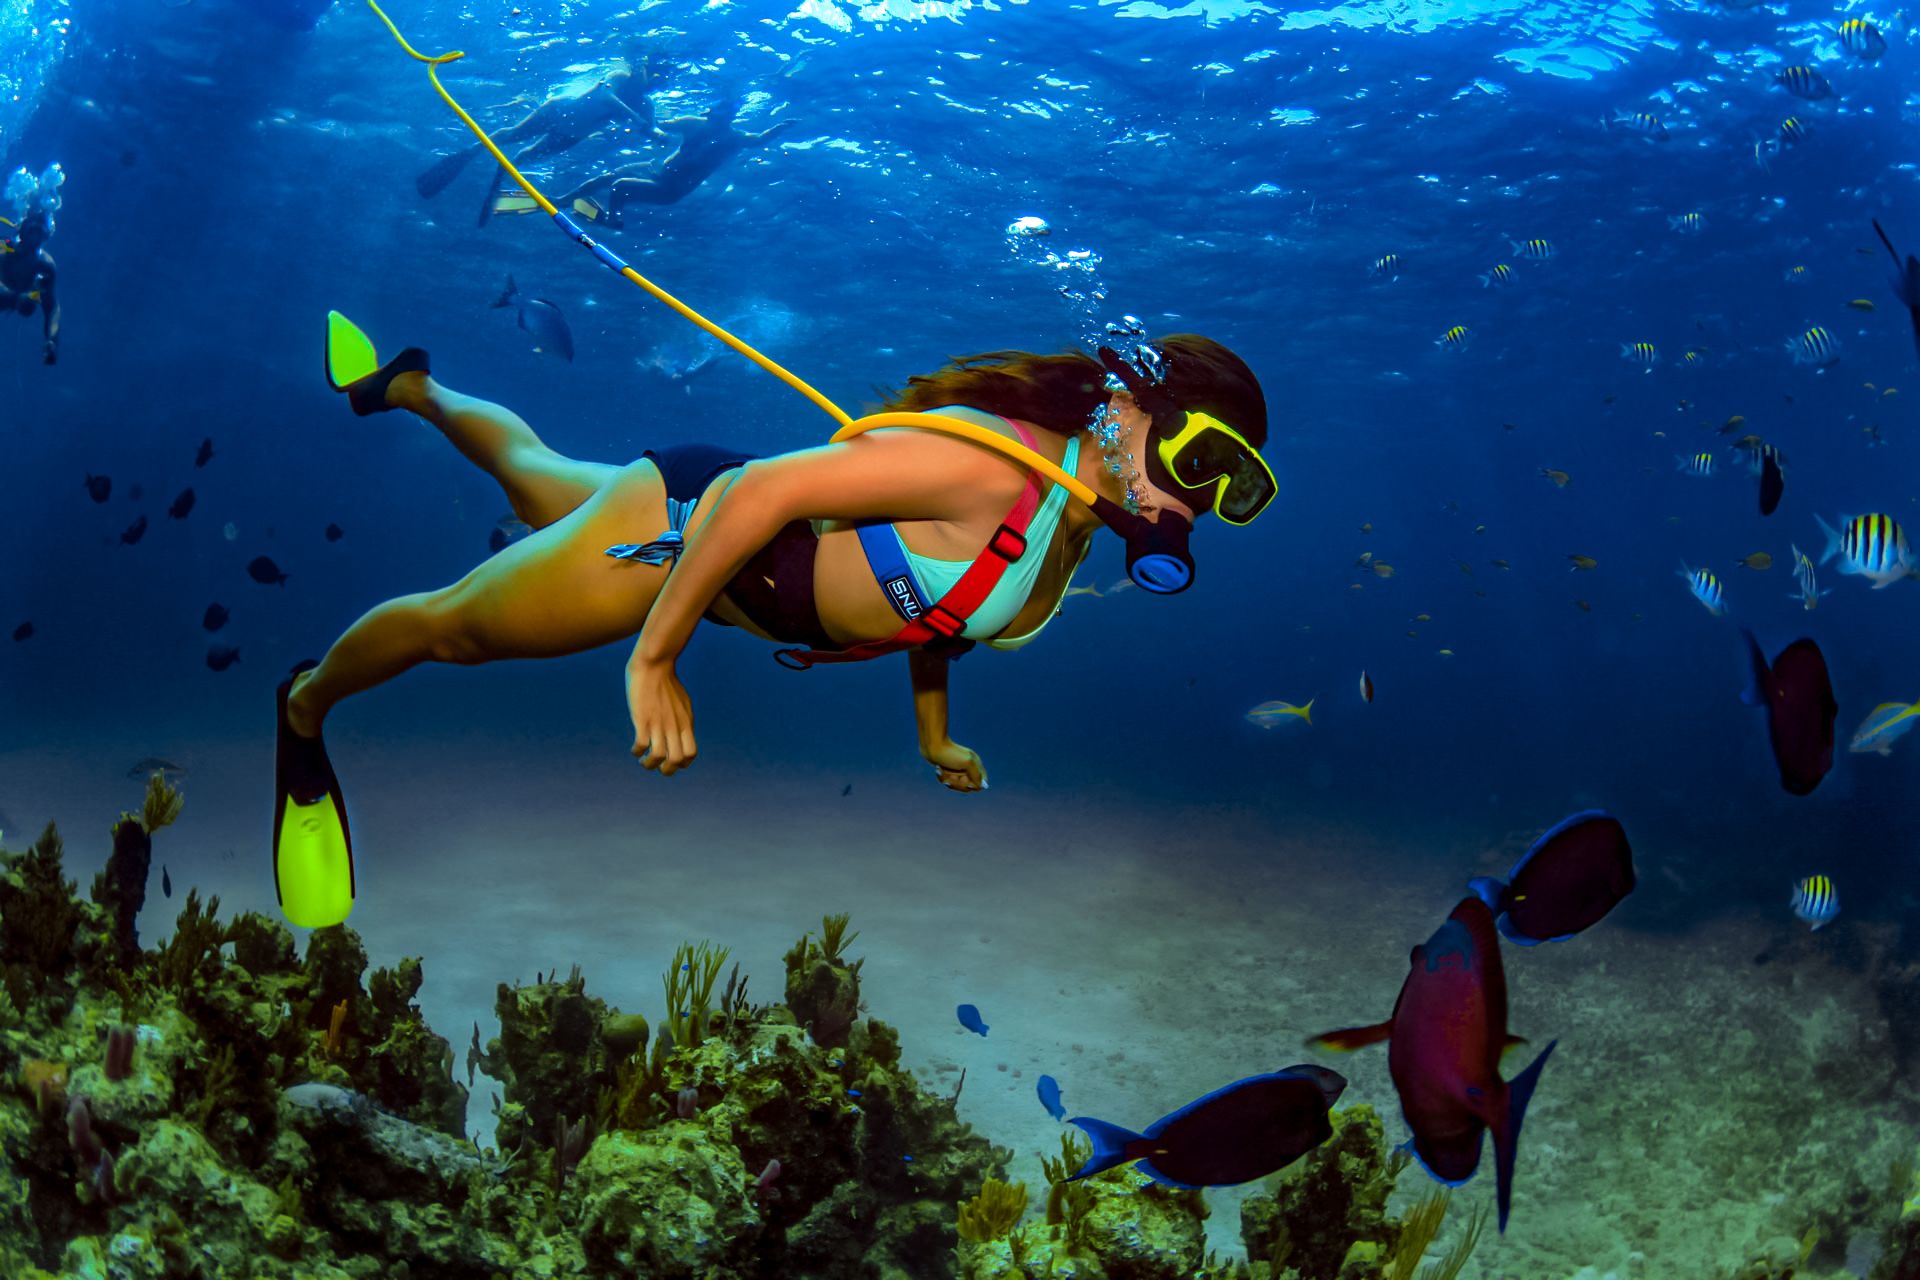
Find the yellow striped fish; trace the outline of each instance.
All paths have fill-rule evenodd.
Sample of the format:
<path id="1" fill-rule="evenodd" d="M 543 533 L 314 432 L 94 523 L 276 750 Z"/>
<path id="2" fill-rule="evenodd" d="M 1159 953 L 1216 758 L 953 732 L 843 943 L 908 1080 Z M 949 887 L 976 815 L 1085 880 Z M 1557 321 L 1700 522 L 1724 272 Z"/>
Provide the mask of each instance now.
<path id="1" fill-rule="evenodd" d="M 1697 212 L 1690 212 L 1680 215 L 1668 217 L 1671 229 L 1686 234 L 1698 235 L 1705 230 L 1705 220 L 1703 215 Z"/>
<path id="2" fill-rule="evenodd" d="M 1814 562 L 1794 544 L 1791 548 L 1794 559 L 1794 577 L 1799 586 L 1798 593 L 1789 593 L 1789 598 L 1800 598 L 1804 609 L 1809 611 L 1817 607 L 1818 600 L 1830 591 L 1820 591 L 1817 586 Z"/>
<path id="3" fill-rule="evenodd" d="M 1843 519 L 1842 527 L 1837 530 L 1816 515 L 1816 520 L 1828 539 L 1819 563 L 1823 565 L 1838 553 L 1840 574 L 1867 576 L 1878 590 L 1913 573 L 1914 568 L 1911 551 L 1905 534 L 1898 522 L 1888 515 L 1875 513 Z"/>
<path id="4" fill-rule="evenodd" d="M 1812 875 L 1802 879 L 1794 888 L 1790 904 L 1796 917 L 1808 922 L 1815 931 L 1833 920 L 1840 910 L 1836 888 L 1830 878 L 1824 875 Z"/>
<path id="5" fill-rule="evenodd" d="M 1807 140 L 1810 135 L 1810 131 L 1806 123 L 1797 117 L 1788 117 L 1779 125 L 1779 143 L 1784 146 L 1796 145 Z"/>
<path id="6" fill-rule="evenodd" d="M 1713 615 L 1717 617 L 1724 615 L 1725 609 L 1723 589 L 1720 582 L 1711 571 L 1705 568 L 1691 568 L 1683 563 L 1679 572 L 1688 582 L 1693 596 Z"/>
<path id="7" fill-rule="evenodd" d="M 1654 343 L 1641 341 L 1643 342 L 1621 343 L 1621 358 L 1638 365 L 1645 369 L 1651 369 L 1658 361 L 1658 352 Z"/>
<path id="8" fill-rule="evenodd" d="M 1775 81 L 1795 96 L 1811 101 L 1817 101 L 1833 96 L 1832 85 L 1818 72 L 1809 66 L 1795 65 L 1785 68 L 1775 75 Z"/>
<path id="9" fill-rule="evenodd" d="M 1402 261 L 1399 255 L 1394 253 L 1388 253 L 1383 255 L 1374 262 L 1369 273 L 1378 276 L 1396 277 L 1401 269 Z"/>
<path id="10" fill-rule="evenodd" d="M 1786 344 L 1795 364 L 1809 364 L 1819 367 L 1826 367 L 1838 361 L 1840 346 L 1837 338 L 1821 326 L 1813 326 Z"/>
<path id="11" fill-rule="evenodd" d="M 1494 285 L 1505 285 L 1511 283 L 1514 277 L 1512 269 L 1508 264 L 1500 263 L 1493 266 L 1488 273 L 1484 274 L 1479 277 L 1484 288 Z"/>
<path id="12" fill-rule="evenodd" d="M 1436 344 L 1455 351 L 1465 350 L 1470 338 L 1470 331 L 1463 325 L 1454 325 L 1445 331 L 1440 338 L 1436 339 Z"/>
<path id="13" fill-rule="evenodd" d="M 1257 705 L 1244 715 L 1248 721 L 1264 729 L 1271 729 L 1289 718 L 1299 719 L 1311 726 L 1311 710 L 1315 700 L 1311 700 L 1304 706 L 1297 706 L 1287 701 L 1271 700 Z"/>
<path id="14" fill-rule="evenodd" d="M 1711 452 L 1701 452 L 1689 457 L 1678 457 L 1677 462 L 1677 469 L 1694 476 L 1703 478 L 1711 476 L 1714 472 L 1715 458 Z"/>
<path id="15" fill-rule="evenodd" d="M 1883 35 L 1872 22 L 1864 19 L 1854 18 L 1840 24 L 1838 34 L 1840 42 L 1849 54 L 1864 61 L 1875 61 L 1886 52 L 1888 45 Z"/>
<path id="16" fill-rule="evenodd" d="M 1556 250 L 1551 241 L 1539 237 L 1522 241 L 1512 241 L 1512 252 L 1516 255 L 1530 260 L 1545 261 L 1555 256 Z"/>

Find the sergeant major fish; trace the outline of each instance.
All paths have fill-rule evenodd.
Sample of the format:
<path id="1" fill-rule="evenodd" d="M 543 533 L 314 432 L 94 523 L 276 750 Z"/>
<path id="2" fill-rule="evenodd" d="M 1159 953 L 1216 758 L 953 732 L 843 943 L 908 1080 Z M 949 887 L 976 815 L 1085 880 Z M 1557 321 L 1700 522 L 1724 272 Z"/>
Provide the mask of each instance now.
<path id="1" fill-rule="evenodd" d="M 1817 101 L 1833 96 L 1832 86 L 1819 72 L 1808 66 L 1796 65 L 1786 67 L 1775 75 L 1775 82 L 1797 97 L 1811 101 Z"/>
<path id="2" fill-rule="evenodd" d="M 1722 585 L 1716 576 L 1707 568 L 1692 568 L 1683 563 L 1679 571 L 1680 576 L 1687 580 L 1692 594 L 1713 616 L 1718 617 L 1724 615 L 1725 607 Z"/>
<path id="3" fill-rule="evenodd" d="M 1809 924 L 1816 931 L 1836 918 L 1840 910 L 1836 888 L 1829 877 L 1817 874 L 1803 878 L 1794 888 L 1790 900 L 1794 915 Z"/>
<path id="4" fill-rule="evenodd" d="M 1786 344 L 1795 364 L 1809 364 L 1819 368 L 1825 368 L 1837 362 L 1839 358 L 1840 345 L 1837 338 L 1821 326 L 1812 326 Z"/>
<path id="5" fill-rule="evenodd" d="M 1842 529 L 1836 530 L 1816 515 L 1816 520 L 1828 539 L 1819 563 L 1823 565 L 1839 554 L 1839 572 L 1844 575 L 1868 577 L 1876 589 L 1881 589 L 1914 572 L 1912 555 L 1904 530 L 1892 517 L 1882 514 L 1870 514 L 1843 519 Z"/>
<path id="6" fill-rule="evenodd" d="M 1872 21 L 1856 18 L 1843 21 L 1838 28 L 1839 41 L 1850 55 L 1863 61 L 1873 61 L 1884 55 L 1888 47 L 1885 37 Z"/>
<path id="7" fill-rule="evenodd" d="M 1804 609 L 1810 611 L 1817 607 L 1818 599 L 1831 592 L 1817 590 L 1814 562 L 1795 545 L 1791 548 L 1794 559 L 1793 574 L 1800 590 L 1789 594 L 1789 598 L 1800 598 Z"/>

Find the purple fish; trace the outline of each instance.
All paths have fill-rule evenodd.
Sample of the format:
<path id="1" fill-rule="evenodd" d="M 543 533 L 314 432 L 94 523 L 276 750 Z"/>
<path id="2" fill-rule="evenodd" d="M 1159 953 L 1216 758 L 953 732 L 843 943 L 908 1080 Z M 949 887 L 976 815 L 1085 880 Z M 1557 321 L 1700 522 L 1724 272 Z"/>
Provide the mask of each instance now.
<path id="1" fill-rule="evenodd" d="M 1769 664 L 1751 632 L 1745 632 L 1754 682 L 1743 697 L 1750 705 L 1766 707 L 1770 739 L 1783 788 L 1794 796 L 1812 793 L 1832 767 L 1837 706 L 1824 657 L 1815 641 L 1806 637 L 1793 642 Z"/>
<path id="2" fill-rule="evenodd" d="M 1351 1049 L 1389 1039 L 1389 1069 L 1413 1136 L 1408 1148 L 1430 1176 L 1451 1186 L 1465 1183 L 1478 1169 L 1484 1131 L 1492 1132 L 1496 1161 L 1498 1224 L 1503 1233 L 1509 1214 L 1516 1146 L 1528 1102 L 1556 1042 L 1551 1042 L 1521 1074 L 1508 1082 L 1498 1074 L 1502 1051 L 1517 1040 L 1508 1034 L 1506 984 L 1491 910 L 1478 898 L 1466 898 L 1425 943 L 1413 949 L 1410 969 L 1389 1022 L 1328 1032 L 1311 1043 L 1324 1048 Z"/>
<path id="3" fill-rule="evenodd" d="M 1344 1077 L 1326 1068 L 1301 1063 L 1279 1072 L 1238 1080 L 1174 1111 L 1139 1132 L 1089 1117 L 1073 1117 L 1068 1122 L 1083 1129 L 1094 1144 L 1091 1156 L 1069 1179 L 1079 1179 L 1134 1160 L 1139 1171 L 1164 1184 L 1182 1188 L 1244 1184 L 1286 1167 L 1332 1135 L 1328 1111 L 1347 1085 Z"/>
<path id="4" fill-rule="evenodd" d="M 1491 877 L 1474 877 L 1467 886 L 1494 912 L 1501 934 L 1522 947 L 1567 939 L 1599 922 L 1632 891 L 1636 884 L 1631 849 L 1620 822 L 1604 812 L 1595 810 L 1574 814 L 1543 835 L 1520 858 L 1504 882 Z"/>

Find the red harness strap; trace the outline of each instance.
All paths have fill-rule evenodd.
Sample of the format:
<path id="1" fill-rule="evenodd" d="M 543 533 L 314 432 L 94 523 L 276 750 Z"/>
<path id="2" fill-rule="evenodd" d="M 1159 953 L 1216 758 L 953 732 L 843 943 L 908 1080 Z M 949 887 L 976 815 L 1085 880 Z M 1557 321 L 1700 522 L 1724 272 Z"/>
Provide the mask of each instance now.
<path id="1" fill-rule="evenodd" d="M 1028 471 L 1025 488 L 987 544 L 952 588 L 914 620 L 890 638 L 852 645 L 843 650 L 777 649 L 774 659 L 790 669 L 805 670 L 814 665 L 862 661 L 939 642 L 959 640 L 970 616 L 985 602 L 1013 562 L 1019 560 L 1027 548 L 1026 532 L 1041 500 L 1042 490 L 1039 473 Z M 1012 426 L 1026 447 L 1035 448 L 1038 439 L 1025 425 L 1003 418 Z"/>

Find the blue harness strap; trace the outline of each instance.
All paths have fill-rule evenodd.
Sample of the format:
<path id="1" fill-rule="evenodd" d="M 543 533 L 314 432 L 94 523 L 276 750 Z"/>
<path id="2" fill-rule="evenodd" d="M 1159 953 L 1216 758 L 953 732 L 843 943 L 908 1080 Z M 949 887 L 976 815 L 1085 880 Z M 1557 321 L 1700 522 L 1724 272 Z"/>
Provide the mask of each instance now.
<path id="1" fill-rule="evenodd" d="M 872 572 L 885 593 L 890 604 L 904 621 L 911 623 L 920 619 L 928 607 L 926 599 L 891 525 L 886 522 L 869 522 L 858 525 L 856 530 Z"/>
<path id="2" fill-rule="evenodd" d="M 697 501 L 685 501 L 667 498 L 669 529 L 656 539 L 640 544 L 621 544 L 607 548 L 603 554 L 611 557 L 654 565 L 675 563 L 684 550 L 683 530 Z"/>

